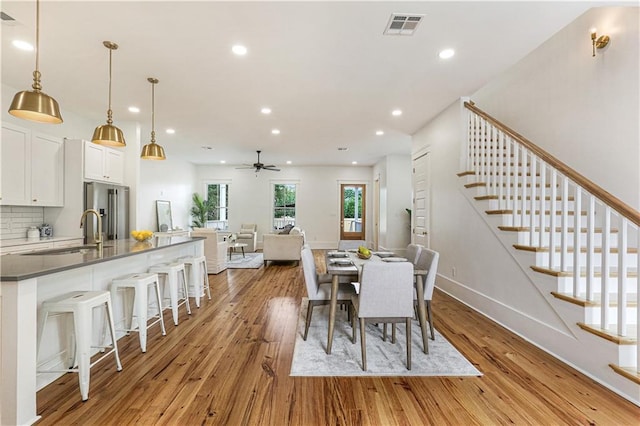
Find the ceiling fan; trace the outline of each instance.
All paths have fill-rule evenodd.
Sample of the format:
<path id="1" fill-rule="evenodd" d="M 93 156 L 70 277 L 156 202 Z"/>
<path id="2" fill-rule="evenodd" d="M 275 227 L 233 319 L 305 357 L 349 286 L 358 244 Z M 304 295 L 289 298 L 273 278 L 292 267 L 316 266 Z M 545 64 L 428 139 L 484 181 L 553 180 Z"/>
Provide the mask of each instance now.
<path id="1" fill-rule="evenodd" d="M 260 162 L 260 157 L 261 151 L 257 149 L 257 162 L 252 164 L 253 165 L 248 164 L 244 164 L 244 167 L 238 167 L 235 169 L 250 169 L 255 168 L 256 173 L 262 170 L 277 171 L 281 171 L 274 165 L 264 165 L 266 164 Z"/>

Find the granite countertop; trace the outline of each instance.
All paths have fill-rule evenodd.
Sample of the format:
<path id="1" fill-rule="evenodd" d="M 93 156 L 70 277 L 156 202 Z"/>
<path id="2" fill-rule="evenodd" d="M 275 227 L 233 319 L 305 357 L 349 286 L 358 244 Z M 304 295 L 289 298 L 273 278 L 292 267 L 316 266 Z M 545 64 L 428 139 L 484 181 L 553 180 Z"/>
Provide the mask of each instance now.
<path id="1" fill-rule="evenodd" d="M 42 252 L 33 252 L 22 254 L 12 254 L 0 256 L 0 281 L 18 281 L 28 279 L 112 260 L 119 258 L 140 254 L 146 252 L 205 239 L 204 237 L 163 237 L 159 238 L 152 238 L 148 241 L 141 243 L 133 239 L 111 240 L 104 242 L 103 255 L 99 256 L 97 250 L 90 248 L 75 253 L 53 254 L 46 254 L 51 250 L 46 250 Z M 58 252 L 69 251 L 72 247 L 53 249 Z"/>

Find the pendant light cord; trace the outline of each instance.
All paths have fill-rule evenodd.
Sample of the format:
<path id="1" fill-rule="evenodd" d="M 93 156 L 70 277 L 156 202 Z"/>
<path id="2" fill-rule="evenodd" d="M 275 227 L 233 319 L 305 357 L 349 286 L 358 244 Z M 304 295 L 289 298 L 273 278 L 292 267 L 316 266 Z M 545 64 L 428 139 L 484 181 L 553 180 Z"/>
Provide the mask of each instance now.
<path id="1" fill-rule="evenodd" d="M 155 92 L 155 84 L 156 83 L 152 82 L 152 126 L 151 139 L 151 143 L 155 143 Z"/>
<path id="2" fill-rule="evenodd" d="M 33 82 L 32 87 L 35 92 L 39 92 L 42 88 L 40 80 L 41 76 L 39 69 L 39 28 L 40 8 L 40 4 L 39 0 L 36 0 L 36 57 L 35 70 L 33 73 Z"/>
<path id="3" fill-rule="evenodd" d="M 111 96 L 112 84 L 112 55 L 113 49 L 109 47 L 109 85 L 108 92 L 109 90 L 108 97 L 108 112 L 107 110 L 108 118 L 107 123 L 111 126 L 113 122 L 112 117 Z"/>

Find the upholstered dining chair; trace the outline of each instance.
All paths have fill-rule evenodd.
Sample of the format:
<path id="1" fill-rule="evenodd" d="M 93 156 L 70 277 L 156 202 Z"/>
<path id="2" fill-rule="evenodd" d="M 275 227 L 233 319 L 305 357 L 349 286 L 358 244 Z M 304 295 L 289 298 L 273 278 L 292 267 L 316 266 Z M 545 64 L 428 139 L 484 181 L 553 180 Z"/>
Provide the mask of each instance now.
<path id="1" fill-rule="evenodd" d="M 413 264 L 415 266 L 420 255 L 421 251 L 424 247 L 424 246 L 416 244 L 409 244 L 407 247 L 406 252 L 406 256 L 407 260 Z"/>
<path id="2" fill-rule="evenodd" d="M 321 282 L 319 280 L 319 276 L 316 269 L 314 257 L 311 249 L 306 247 L 301 250 L 301 257 L 308 299 L 308 304 L 306 317 L 305 330 L 303 338 L 306 342 L 314 306 L 329 304 L 331 297 L 331 279 L 327 283 L 326 279 Z M 339 304 L 351 303 L 351 296 L 355 294 L 354 286 L 349 283 L 339 283 L 337 299 Z"/>
<path id="3" fill-rule="evenodd" d="M 413 315 L 413 265 L 408 262 L 389 263 L 383 262 L 371 262 L 363 265 L 360 281 L 358 295 L 352 297 L 352 304 L 355 311 L 352 315 L 353 333 L 352 340 L 355 344 L 355 319 L 358 318 L 360 325 L 362 364 L 363 371 L 367 371 L 366 356 L 366 322 L 387 323 L 395 323 L 404 321 L 406 325 L 407 369 L 411 370 L 411 322 Z"/>
<path id="4" fill-rule="evenodd" d="M 416 264 L 416 269 L 428 271 L 422 278 L 423 282 L 425 306 L 426 305 L 427 320 L 431 333 L 431 340 L 435 339 L 432 317 L 431 301 L 435 286 L 439 257 L 439 252 L 427 248 L 423 248 Z M 416 301 L 416 293 L 414 293 L 414 301 Z"/>
<path id="5" fill-rule="evenodd" d="M 365 240 L 339 240 L 338 246 L 338 250 L 341 251 L 356 249 L 361 246 L 365 246 L 366 247 L 367 245 Z"/>

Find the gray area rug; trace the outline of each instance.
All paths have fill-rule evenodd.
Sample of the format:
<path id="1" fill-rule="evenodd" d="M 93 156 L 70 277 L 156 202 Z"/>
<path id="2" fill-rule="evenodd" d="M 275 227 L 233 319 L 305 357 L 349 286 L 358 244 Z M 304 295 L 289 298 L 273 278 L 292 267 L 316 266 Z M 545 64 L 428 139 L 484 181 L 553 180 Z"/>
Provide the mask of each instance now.
<path id="1" fill-rule="evenodd" d="M 404 324 L 397 324 L 396 344 L 390 342 L 391 324 L 386 342 L 382 340 L 382 329 L 372 324 L 367 324 L 367 371 L 362 371 L 359 324 L 357 327 L 357 340 L 354 345 L 351 341 L 351 327 L 347 320 L 347 312 L 338 308 L 331 355 L 326 355 L 327 330 L 329 306 L 318 306 L 314 309 L 307 342 L 303 340 L 304 326 L 307 304 L 307 299 L 303 298 L 301 306 L 293 358 L 290 375 L 295 376 L 478 376 L 482 375 L 456 348 L 435 330 L 435 340 L 429 339 L 429 355 L 422 352 L 422 341 L 419 324 L 415 319 L 412 323 L 412 370 L 406 370 L 406 344 Z"/>
<path id="2" fill-rule="evenodd" d="M 227 268 L 234 269 L 257 269 L 263 266 L 263 253 L 245 253 L 245 256 L 243 258 L 242 253 L 233 253 L 230 261 L 227 257 Z"/>

